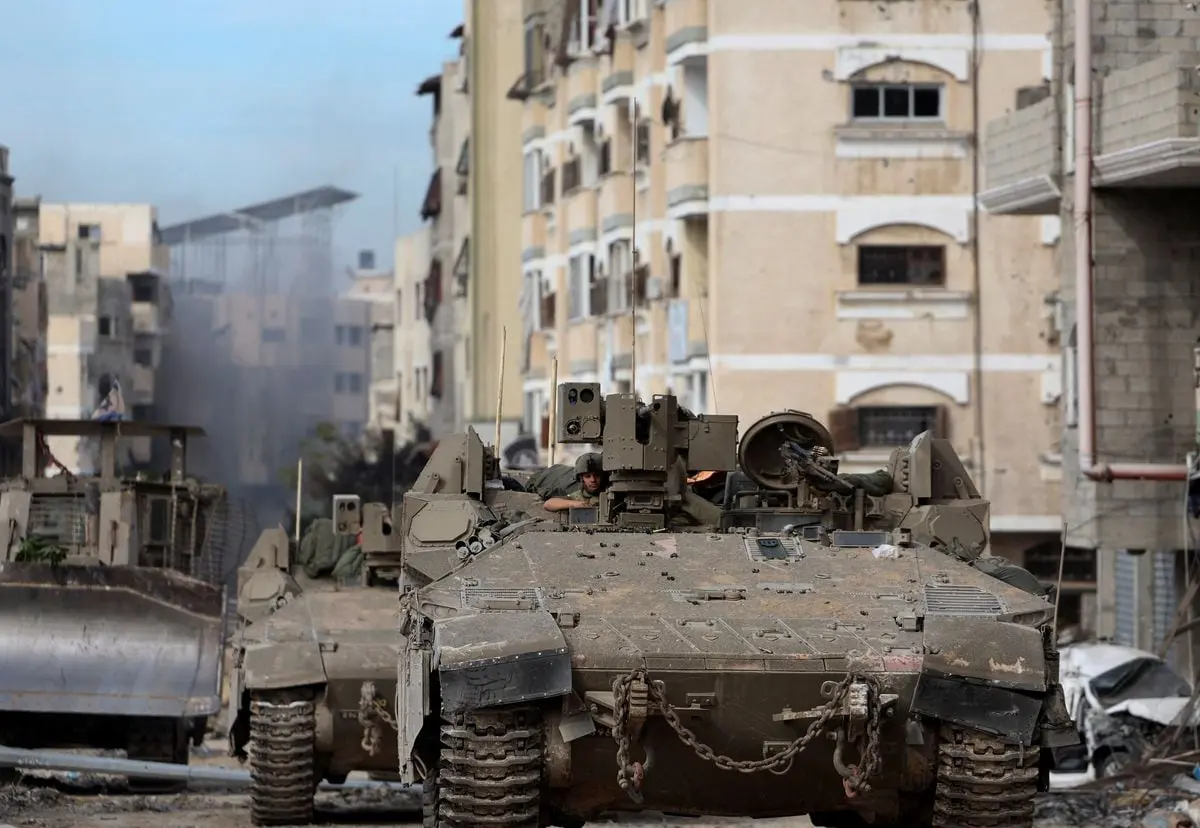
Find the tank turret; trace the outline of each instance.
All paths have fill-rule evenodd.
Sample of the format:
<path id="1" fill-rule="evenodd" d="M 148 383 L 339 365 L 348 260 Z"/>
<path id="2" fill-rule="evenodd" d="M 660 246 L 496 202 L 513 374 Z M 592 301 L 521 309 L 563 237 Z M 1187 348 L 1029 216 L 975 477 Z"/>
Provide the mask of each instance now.
<path id="1" fill-rule="evenodd" d="M 698 523 L 719 522 L 719 510 L 690 492 L 686 482 L 690 474 L 706 471 L 728 472 L 737 468 L 737 417 L 733 415 L 698 415 L 680 406 L 674 395 L 655 395 L 647 405 L 634 394 L 612 394 L 602 397 L 599 383 L 563 383 L 558 386 L 556 439 L 562 444 L 598 444 L 609 486 L 601 495 L 597 509 L 572 509 L 571 522 L 609 524 L 632 529 L 663 529 L 674 514 L 687 513 Z"/>

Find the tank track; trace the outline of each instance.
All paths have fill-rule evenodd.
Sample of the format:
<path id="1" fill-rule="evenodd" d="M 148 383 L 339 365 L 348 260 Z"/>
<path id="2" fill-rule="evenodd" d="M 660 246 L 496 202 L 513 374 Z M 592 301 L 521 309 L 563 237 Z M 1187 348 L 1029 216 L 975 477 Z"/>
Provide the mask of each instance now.
<path id="1" fill-rule="evenodd" d="M 438 772 L 431 786 L 436 792 L 436 811 L 427 797 L 424 810 L 425 828 L 536 828 L 540 825 L 540 796 L 542 781 L 543 741 L 540 718 L 535 709 L 460 713 L 444 721 L 441 730 L 441 748 Z"/>
<path id="2" fill-rule="evenodd" d="M 283 694 L 265 694 L 252 698 L 250 708 L 251 821 L 254 826 L 303 825 L 311 823 L 313 817 L 315 733 L 314 703 L 308 698 Z"/>
<path id="3" fill-rule="evenodd" d="M 181 723 L 168 719 L 141 719 L 132 722 L 127 732 L 127 743 L 126 754 L 129 759 L 183 765 L 187 765 L 190 757 L 187 740 Z M 187 782 L 167 779 L 141 778 L 130 778 L 128 784 L 131 791 L 139 793 L 172 793 L 186 790 Z"/>
<path id="4" fill-rule="evenodd" d="M 981 732 L 943 725 L 938 752 L 938 765 L 933 820 L 934 828 L 1032 828 L 1039 769 L 1040 752 L 1038 748 L 1022 748 Z"/>

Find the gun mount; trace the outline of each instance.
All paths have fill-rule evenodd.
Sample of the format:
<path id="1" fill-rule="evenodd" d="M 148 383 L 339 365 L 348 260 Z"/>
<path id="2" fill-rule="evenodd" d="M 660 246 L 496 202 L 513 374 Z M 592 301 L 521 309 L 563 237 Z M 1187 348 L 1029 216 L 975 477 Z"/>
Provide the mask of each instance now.
<path id="1" fill-rule="evenodd" d="M 598 511 L 587 508 L 572 509 L 571 522 L 611 524 L 626 528 L 665 529 L 669 517 L 693 498 L 686 485 L 688 475 L 704 471 L 728 472 L 736 469 L 737 415 L 698 415 L 680 406 L 674 395 L 655 395 L 647 405 L 635 395 L 617 393 L 602 397 L 599 383 L 561 383 L 558 388 L 557 413 L 557 441 L 565 444 L 601 444 L 602 465 L 610 484 L 599 499 Z"/>

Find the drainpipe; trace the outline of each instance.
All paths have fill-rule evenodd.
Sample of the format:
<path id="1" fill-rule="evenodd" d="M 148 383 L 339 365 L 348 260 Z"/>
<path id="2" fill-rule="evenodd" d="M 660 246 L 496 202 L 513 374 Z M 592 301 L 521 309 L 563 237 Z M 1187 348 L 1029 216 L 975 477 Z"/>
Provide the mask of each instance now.
<path id="1" fill-rule="evenodd" d="M 1129 463 L 1096 464 L 1095 356 L 1094 351 L 1094 285 L 1092 235 L 1093 93 L 1092 0 L 1074 0 L 1075 32 L 1074 56 L 1075 96 L 1075 155 L 1073 215 L 1075 254 L 1076 335 L 1078 369 L 1078 454 L 1082 473 L 1091 480 L 1105 482 L 1120 480 L 1183 481 L 1188 479 L 1188 466 L 1179 464 Z"/>

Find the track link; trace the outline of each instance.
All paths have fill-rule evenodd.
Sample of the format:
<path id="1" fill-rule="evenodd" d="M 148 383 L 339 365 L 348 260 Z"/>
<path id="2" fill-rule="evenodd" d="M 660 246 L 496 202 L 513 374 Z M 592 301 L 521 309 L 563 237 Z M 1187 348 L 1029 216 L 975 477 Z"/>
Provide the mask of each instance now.
<path id="1" fill-rule="evenodd" d="M 951 726 L 942 726 L 939 750 L 933 824 L 936 828 L 1032 828 L 1040 752 L 1038 748 L 1022 748 L 986 734 Z"/>
<path id="2" fill-rule="evenodd" d="M 432 824 L 426 815 L 426 828 L 539 828 L 540 795 L 542 781 L 543 737 L 537 710 L 522 709 L 462 714 L 444 722 L 441 729 L 441 747 L 439 767 L 435 783 L 437 804 L 436 819 Z"/>
<path id="3" fill-rule="evenodd" d="M 250 715 L 251 821 L 256 826 L 303 825 L 311 823 L 313 817 L 315 716 L 313 701 L 294 697 L 265 695 L 251 699 Z"/>

